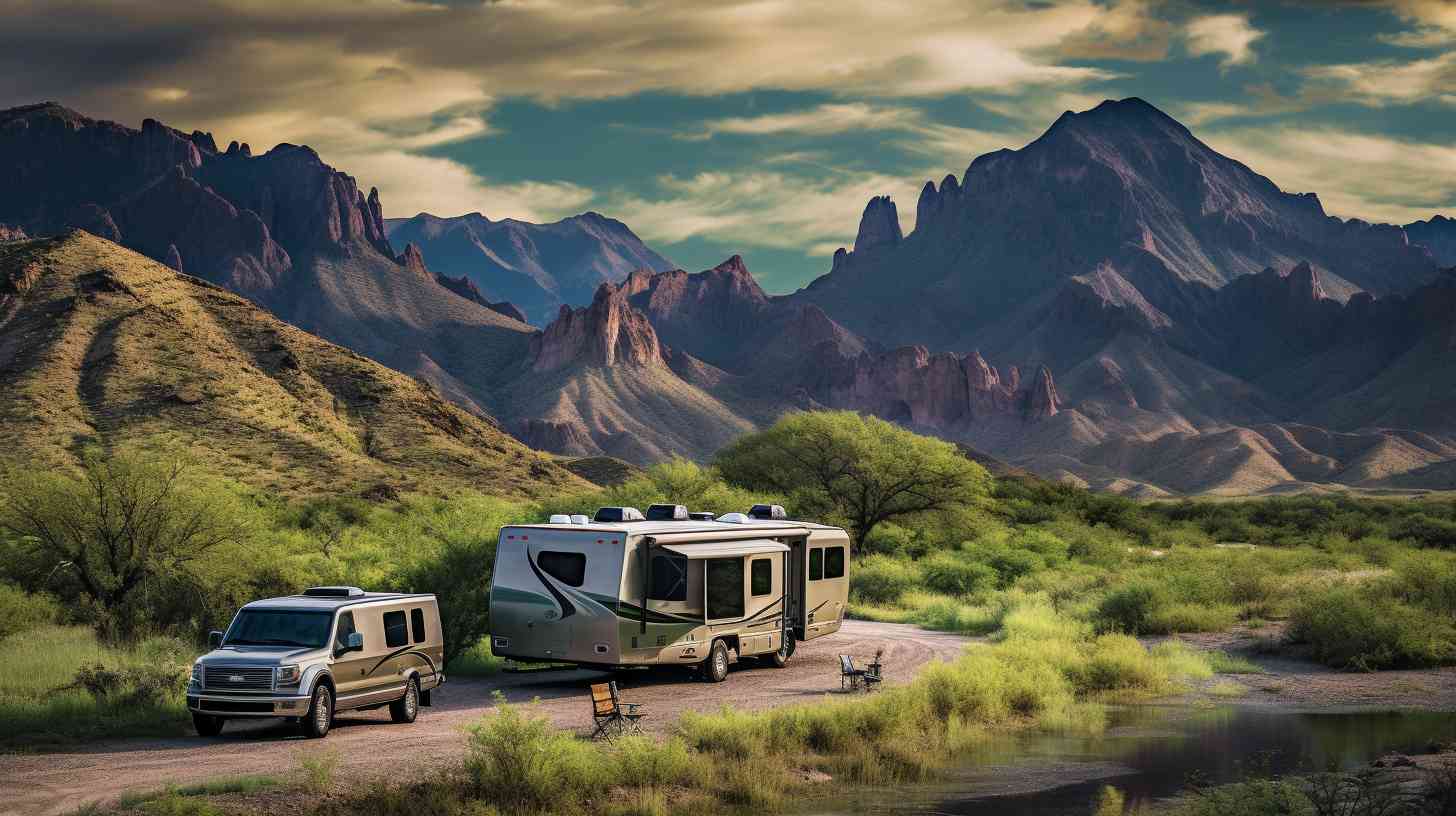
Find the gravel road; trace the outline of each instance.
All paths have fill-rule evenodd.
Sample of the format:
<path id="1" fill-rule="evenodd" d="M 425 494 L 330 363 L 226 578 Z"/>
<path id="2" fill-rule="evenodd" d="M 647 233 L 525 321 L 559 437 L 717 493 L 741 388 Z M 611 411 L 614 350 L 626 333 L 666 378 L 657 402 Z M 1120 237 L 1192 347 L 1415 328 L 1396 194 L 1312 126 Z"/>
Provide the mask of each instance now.
<path id="1" fill-rule="evenodd" d="M 589 732 L 588 684 L 608 675 L 583 669 L 503 674 L 487 678 L 453 678 L 413 725 L 392 725 L 387 710 L 341 714 L 328 738 L 316 742 L 297 737 L 292 727 L 268 721 L 231 721 L 220 737 L 111 740 L 51 753 L 0 755 L 0 815 L 62 814 L 90 802 L 111 801 L 124 793 L 241 774 L 290 775 L 298 769 L 300 759 L 316 752 L 337 751 L 340 778 L 400 777 L 401 772 L 448 765 L 462 757 L 465 727 L 493 706 L 493 693 L 499 689 L 512 703 L 539 700 L 539 712 L 561 728 Z M 969 641 L 964 638 L 903 625 L 848 621 L 838 634 L 802 644 L 786 669 L 739 664 L 722 685 L 699 682 L 680 670 L 628 671 L 617 676 L 625 701 L 642 703 L 650 713 L 645 725 L 656 732 L 670 728 L 684 710 L 708 711 L 729 703 L 740 709 L 759 709 L 815 699 L 840 689 L 837 653 L 850 653 L 862 663 L 883 647 L 887 683 L 905 682 L 931 660 L 954 658 Z"/>

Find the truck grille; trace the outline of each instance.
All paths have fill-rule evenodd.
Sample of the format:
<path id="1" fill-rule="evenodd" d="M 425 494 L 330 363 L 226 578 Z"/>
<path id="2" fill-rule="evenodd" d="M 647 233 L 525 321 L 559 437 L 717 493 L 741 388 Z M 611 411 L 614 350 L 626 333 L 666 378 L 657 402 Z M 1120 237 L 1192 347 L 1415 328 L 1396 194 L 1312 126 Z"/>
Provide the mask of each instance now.
<path id="1" fill-rule="evenodd" d="M 204 687 L 210 689 L 258 691 L 270 691 L 272 687 L 272 676 L 273 672 L 272 668 L 214 666 L 208 665 L 204 667 Z"/>

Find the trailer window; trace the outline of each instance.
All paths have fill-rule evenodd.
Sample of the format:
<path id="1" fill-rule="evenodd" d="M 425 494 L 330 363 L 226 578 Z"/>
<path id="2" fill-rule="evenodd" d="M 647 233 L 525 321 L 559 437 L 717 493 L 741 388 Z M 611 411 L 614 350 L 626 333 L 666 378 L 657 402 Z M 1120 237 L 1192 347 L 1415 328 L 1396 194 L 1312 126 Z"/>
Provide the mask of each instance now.
<path id="1" fill-rule="evenodd" d="M 756 596 L 770 595 L 772 587 L 772 562 L 768 559 L 758 559 L 751 562 L 751 595 Z"/>
<path id="2" fill-rule="evenodd" d="M 688 558 L 681 556 L 658 554 L 651 559 L 651 571 L 648 597 L 653 600 L 682 602 L 687 600 L 687 574 Z"/>
<path id="3" fill-rule="evenodd" d="M 419 608 L 411 609 L 410 617 L 411 617 L 412 638 L 414 643 L 423 643 L 426 639 L 425 619 L 423 609 Z"/>
<path id="4" fill-rule="evenodd" d="M 573 587 L 580 587 L 584 583 L 586 567 L 586 556 L 581 553 L 542 551 L 537 556 L 537 562 L 541 569 L 561 582 Z"/>
<path id="5" fill-rule="evenodd" d="M 809 580 L 821 580 L 823 577 L 823 548 L 811 548 L 809 555 Z"/>
<path id="6" fill-rule="evenodd" d="M 743 558 L 730 558 L 708 559 L 706 563 L 706 618 L 710 620 L 737 619 L 743 617 L 745 612 Z"/>
<path id="7" fill-rule="evenodd" d="M 406 617 L 403 611 L 384 612 L 383 618 L 386 646 L 388 648 L 397 648 L 408 644 L 408 635 L 406 625 Z"/>
<path id="8" fill-rule="evenodd" d="M 845 551 L 843 547 L 831 547 L 825 549 L 824 578 L 829 579 L 843 578 L 845 563 L 844 559 Z"/>

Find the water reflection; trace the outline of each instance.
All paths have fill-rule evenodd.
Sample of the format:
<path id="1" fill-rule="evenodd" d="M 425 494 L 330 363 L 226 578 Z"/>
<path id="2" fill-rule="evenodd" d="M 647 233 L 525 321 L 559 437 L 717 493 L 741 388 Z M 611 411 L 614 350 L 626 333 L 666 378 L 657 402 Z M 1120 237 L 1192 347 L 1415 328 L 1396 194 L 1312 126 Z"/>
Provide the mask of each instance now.
<path id="1" fill-rule="evenodd" d="M 1299 713 L 1240 707 L 1205 708 L 1131 707 L 1110 712 L 1110 728 L 1098 737 L 1031 735 L 989 738 L 946 783 L 909 789 L 863 791 L 815 811 L 824 816 L 847 814 L 995 816 L 1045 816 L 1084 815 L 1101 785 L 1112 784 L 1124 791 L 1129 808 L 1178 794 L 1194 776 L 1213 783 L 1232 782 L 1258 773 L 1284 773 L 1356 767 L 1390 751 L 1421 752 L 1434 740 L 1456 738 L 1456 714 L 1432 712 Z"/>

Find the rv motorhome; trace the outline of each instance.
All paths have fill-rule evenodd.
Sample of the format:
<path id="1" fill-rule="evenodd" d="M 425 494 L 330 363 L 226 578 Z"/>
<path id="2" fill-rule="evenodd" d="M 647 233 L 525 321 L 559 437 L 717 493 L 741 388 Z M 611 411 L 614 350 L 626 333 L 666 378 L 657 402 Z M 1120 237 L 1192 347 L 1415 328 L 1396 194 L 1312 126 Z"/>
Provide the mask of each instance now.
<path id="1" fill-rule="evenodd" d="M 506 526 L 500 532 L 490 596 L 491 643 L 494 655 L 517 659 L 612 667 L 655 665 L 701 665 L 705 678 L 717 682 L 726 679 L 731 653 L 739 658 L 756 657 L 768 665 L 782 667 L 794 652 L 796 643 L 839 631 L 848 594 L 848 535 L 840 528 L 786 519 L 782 507 L 757 504 L 749 514 L 731 513 L 708 521 L 678 505 L 654 505 L 645 516 L 634 508 L 601 508 L 590 522 L 585 516 L 553 516 L 550 523 Z"/>

